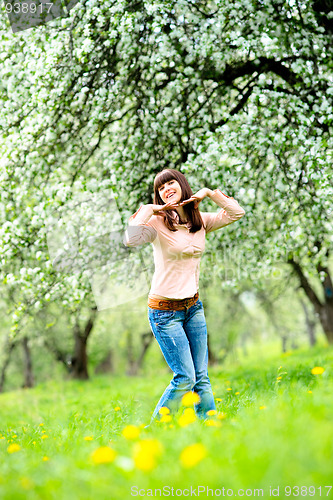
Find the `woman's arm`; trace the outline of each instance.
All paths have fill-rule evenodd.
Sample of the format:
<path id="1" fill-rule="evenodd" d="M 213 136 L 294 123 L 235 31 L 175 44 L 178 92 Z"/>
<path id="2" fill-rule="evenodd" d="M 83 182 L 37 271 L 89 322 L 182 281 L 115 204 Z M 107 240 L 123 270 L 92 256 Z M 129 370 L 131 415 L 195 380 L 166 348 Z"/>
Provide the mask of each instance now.
<path id="1" fill-rule="evenodd" d="M 150 220 L 153 215 L 157 215 L 161 216 L 163 211 L 171 209 L 175 206 L 174 202 L 171 201 L 163 205 L 157 205 L 153 204 L 141 205 L 137 211 L 130 217 L 127 229 L 126 229 L 123 241 L 124 245 L 129 246 L 138 246 L 149 242 L 153 242 L 157 236 L 157 232 L 153 224 Z"/>
<path id="2" fill-rule="evenodd" d="M 129 218 L 129 225 L 133 225 L 146 224 L 150 219 L 152 215 L 154 215 L 153 205 L 152 204 L 149 204 L 145 205 L 141 205 L 137 211 Z"/>
<path id="3" fill-rule="evenodd" d="M 152 205 L 148 204 L 149 205 L 141 205 L 137 211 L 130 217 L 127 229 L 126 229 L 123 241 L 124 245 L 129 247 L 138 246 L 149 242 L 153 242 L 157 236 L 157 232 L 151 224 L 149 225 L 148 223 L 154 213 Z"/>
<path id="4" fill-rule="evenodd" d="M 206 187 L 207 191 L 207 196 L 219 206 L 223 209 L 216 214 L 212 213 L 201 213 L 201 214 L 205 220 L 206 229 L 206 233 L 213 231 L 228 225 L 238 220 L 245 215 L 245 211 L 238 203 L 234 198 L 228 196 L 223 193 L 218 189 L 213 191 Z"/>

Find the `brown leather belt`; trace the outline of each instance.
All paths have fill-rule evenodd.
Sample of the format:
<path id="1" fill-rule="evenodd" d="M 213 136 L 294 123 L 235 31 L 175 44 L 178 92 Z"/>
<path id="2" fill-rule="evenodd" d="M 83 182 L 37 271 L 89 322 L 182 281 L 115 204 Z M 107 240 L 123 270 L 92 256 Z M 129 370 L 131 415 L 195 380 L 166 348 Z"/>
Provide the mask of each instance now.
<path id="1" fill-rule="evenodd" d="M 161 299 L 153 298 L 148 296 L 148 306 L 153 309 L 168 310 L 180 310 L 187 309 L 193 305 L 197 301 L 199 297 L 198 291 L 193 297 L 182 299 L 183 300 Z"/>

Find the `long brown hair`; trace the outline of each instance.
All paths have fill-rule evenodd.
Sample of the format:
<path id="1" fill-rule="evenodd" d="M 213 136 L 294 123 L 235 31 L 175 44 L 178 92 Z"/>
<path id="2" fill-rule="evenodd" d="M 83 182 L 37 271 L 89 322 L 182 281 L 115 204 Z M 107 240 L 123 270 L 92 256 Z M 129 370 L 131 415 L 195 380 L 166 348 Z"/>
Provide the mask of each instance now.
<path id="1" fill-rule="evenodd" d="M 155 176 L 154 183 L 154 204 L 161 205 L 165 205 L 161 198 L 158 190 L 160 186 L 173 179 L 175 179 L 180 185 L 182 194 L 180 201 L 190 198 L 193 194 L 192 190 L 184 174 L 174 169 L 164 169 Z M 194 201 L 183 206 L 184 211 L 191 224 L 190 232 L 194 233 L 200 230 L 203 226 L 203 222 L 198 208 L 194 208 Z M 175 222 L 171 215 L 170 210 L 162 211 L 165 225 L 172 231 L 178 231 L 174 226 Z"/>

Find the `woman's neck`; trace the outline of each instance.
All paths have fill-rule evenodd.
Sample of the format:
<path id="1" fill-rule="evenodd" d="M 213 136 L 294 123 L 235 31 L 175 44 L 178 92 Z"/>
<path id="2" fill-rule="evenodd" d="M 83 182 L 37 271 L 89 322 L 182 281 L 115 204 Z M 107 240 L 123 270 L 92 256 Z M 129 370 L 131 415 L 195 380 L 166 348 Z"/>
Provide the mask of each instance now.
<path id="1" fill-rule="evenodd" d="M 185 223 L 189 221 L 188 220 L 183 207 L 176 207 L 175 209 L 177 212 L 181 221 Z"/>

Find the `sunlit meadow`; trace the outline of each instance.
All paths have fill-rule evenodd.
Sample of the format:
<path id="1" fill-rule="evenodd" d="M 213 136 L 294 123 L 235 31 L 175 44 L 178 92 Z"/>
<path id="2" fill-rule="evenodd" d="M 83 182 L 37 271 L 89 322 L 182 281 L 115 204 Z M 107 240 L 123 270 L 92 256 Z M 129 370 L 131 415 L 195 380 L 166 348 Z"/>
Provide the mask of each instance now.
<path id="1" fill-rule="evenodd" d="M 0 395 L 0 499 L 23 499 L 111 499 L 155 496 L 196 496 L 203 497 L 242 495 L 237 490 L 243 489 L 243 496 L 271 497 L 274 490 L 281 497 L 292 496 L 333 497 L 333 491 L 328 488 L 333 482 L 333 382 L 332 371 L 333 351 L 331 347 L 320 346 L 310 350 L 306 348 L 284 354 L 275 353 L 264 355 L 257 350 L 246 358 L 209 369 L 218 412 L 212 411 L 207 421 L 198 421 L 193 410 L 197 395 L 187 394 L 177 415 L 170 415 L 168 409 L 161 408 L 160 421 L 146 428 L 155 405 L 171 374 L 164 372 L 134 378 L 115 376 L 92 377 L 89 382 L 67 381 L 48 382 L 33 389 L 13 391 Z"/>

